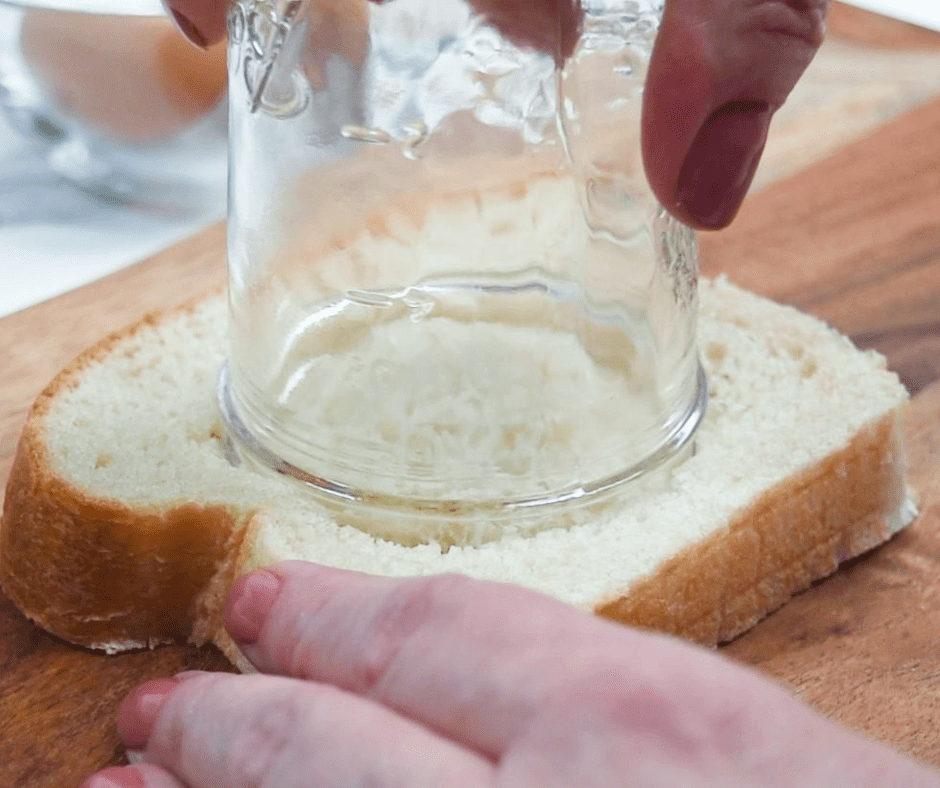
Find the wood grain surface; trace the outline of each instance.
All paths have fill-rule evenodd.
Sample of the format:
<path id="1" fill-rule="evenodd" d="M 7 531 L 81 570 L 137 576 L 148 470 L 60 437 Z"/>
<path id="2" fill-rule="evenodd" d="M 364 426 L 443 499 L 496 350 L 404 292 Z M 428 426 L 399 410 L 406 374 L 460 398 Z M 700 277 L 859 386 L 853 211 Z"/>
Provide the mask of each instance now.
<path id="1" fill-rule="evenodd" d="M 724 653 L 774 676 L 824 713 L 940 767 L 940 493 L 940 100 L 934 100 L 751 197 L 732 229 L 700 239 L 705 273 L 725 272 L 736 282 L 825 317 L 864 346 L 881 349 L 914 394 L 907 425 L 911 480 L 920 493 L 921 514 L 915 524 L 883 548 L 854 561 L 724 648 Z M 74 788 L 92 770 L 123 758 L 112 722 L 117 702 L 138 681 L 188 668 L 227 669 L 227 663 L 215 650 L 175 646 L 111 657 L 76 649 L 36 629 L 0 596 L 0 788 Z M 191 294 L 224 284 L 223 229 L 220 225 L 131 269 L 0 321 L 0 480 L 5 480 L 28 405 L 44 384 L 83 347 L 152 309 L 167 308 Z M 937 39 L 914 28 L 880 27 L 878 18 L 864 17 L 868 37 L 890 35 L 890 48 L 931 47 Z"/>
<path id="2" fill-rule="evenodd" d="M 702 270 L 708 276 L 724 270 L 736 283 L 824 318 L 866 348 L 873 347 L 885 354 L 913 394 L 940 376 L 940 294 L 937 289 L 940 260 L 940 102 L 935 100 L 785 181 L 751 197 L 729 230 L 700 236 Z"/>
<path id="3" fill-rule="evenodd" d="M 829 30 L 843 40 L 861 44 L 869 47 L 886 48 L 906 51 L 940 49 L 940 35 L 935 31 L 866 11 L 857 7 L 836 2 L 832 4 L 827 17 L 827 23 Z"/>

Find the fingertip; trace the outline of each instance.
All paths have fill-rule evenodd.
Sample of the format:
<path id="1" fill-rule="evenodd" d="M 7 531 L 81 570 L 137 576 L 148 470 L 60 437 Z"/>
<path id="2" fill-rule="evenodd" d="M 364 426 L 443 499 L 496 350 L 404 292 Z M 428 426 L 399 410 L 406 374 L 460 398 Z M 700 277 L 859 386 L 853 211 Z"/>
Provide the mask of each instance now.
<path id="1" fill-rule="evenodd" d="M 688 221 L 677 204 L 676 189 L 683 162 L 709 110 L 713 89 L 709 59 L 702 26 L 692 24 L 681 3 L 667 3 L 649 62 L 642 100 L 641 139 L 643 163 L 649 185 L 661 204 L 679 218 Z"/>
<path id="2" fill-rule="evenodd" d="M 81 784 L 80 788 L 145 788 L 145 779 L 138 769 L 134 767 L 109 767 L 90 776 Z"/>
<path id="3" fill-rule="evenodd" d="M 300 560 L 291 560 L 277 563 L 248 573 L 238 578 L 227 593 L 223 610 L 223 620 L 227 631 L 249 659 L 263 672 L 264 656 L 255 647 L 262 638 L 262 632 L 276 602 L 286 586 L 292 589 L 282 611 L 289 618 L 301 613 L 310 613 L 316 602 L 325 602 L 355 582 L 374 578 L 363 573 L 339 569 Z"/>
<path id="4" fill-rule="evenodd" d="M 673 207 L 676 214 L 696 229 L 713 230 L 721 229 L 729 225 L 738 213 L 755 174 L 764 148 L 773 111 L 766 102 L 750 101 L 727 102 L 710 115 L 696 136 L 682 164 L 675 187 Z"/>
<path id="5" fill-rule="evenodd" d="M 231 636 L 241 645 L 251 644 L 257 641 L 269 613 L 280 592 L 283 577 L 273 571 L 262 569 L 242 576 L 233 585 L 226 598 L 223 615 L 226 628 Z"/>
<path id="6" fill-rule="evenodd" d="M 141 749 L 146 745 L 151 735 L 161 709 L 167 698 L 181 681 L 175 677 L 152 679 L 139 686 L 126 696 L 119 708 L 117 716 L 117 728 L 118 734 L 125 746 L 130 749 Z"/>
<path id="7" fill-rule="evenodd" d="M 82 783 L 80 788 L 188 788 L 167 771 L 157 765 L 144 763 L 140 765 L 109 767 L 93 774 Z"/>

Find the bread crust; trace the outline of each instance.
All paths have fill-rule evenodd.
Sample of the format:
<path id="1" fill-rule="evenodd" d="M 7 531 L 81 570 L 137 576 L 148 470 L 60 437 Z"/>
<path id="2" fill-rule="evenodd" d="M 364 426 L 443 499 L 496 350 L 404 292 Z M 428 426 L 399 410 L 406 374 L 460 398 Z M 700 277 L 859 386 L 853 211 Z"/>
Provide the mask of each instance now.
<path id="1" fill-rule="evenodd" d="M 55 478 L 34 461 L 34 448 L 22 440 L 8 485 L 6 512 L 0 536 L 0 575 L 5 593 L 29 617 L 46 630 L 79 645 L 112 651 L 144 647 L 189 636 L 197 618 L 194 600 L 216 574 L 236 542 L 239 531 L 230 512 L 223 507 L 182 506 L 160 514 L 141 513 L 121 504 L 91 499 Z"/>
<path id="2" fill-rule="evenodd" d="M 46 418 L 54 398 L 77 383 L 83 370 L 147 327 L 159 323 L 168 313 L 158 312 L 108 336 L 86 350 L 56 376 L 34 402 L 21 436 L 8 481 L 0 530 L 0 583 L 11 600 L 39 626 L 75 644 L 112 652 L 149 646 L 191 636 L 197 617 L 196 599 L 236 551 L 243 531 L 232 512 L 222 506 L 181 505 L 164 512 L 143 512 L 116 501 L 93 498 L 57 476 L 52 468 L 43 433 Z M 174 312 L 194 310 L 202 298 L 180 305 Z"/>
<path id="3" fill-rule="evenodd" d="M 726 528 L 668 560 L 651 575 L 618 595 L 595 605 L 596 614 L 629 625 L 660 631 L 709 646 L 727 641 L 744 632 L 795 595 L 835 571 L 840 563 L 866 552 L 890 538 L 909 503 L 903 479 L 904 455 L 900 409 L 855 435 L 847 447 L 827 457 L 797 477 L 774 486 L 733 519 Z"/>

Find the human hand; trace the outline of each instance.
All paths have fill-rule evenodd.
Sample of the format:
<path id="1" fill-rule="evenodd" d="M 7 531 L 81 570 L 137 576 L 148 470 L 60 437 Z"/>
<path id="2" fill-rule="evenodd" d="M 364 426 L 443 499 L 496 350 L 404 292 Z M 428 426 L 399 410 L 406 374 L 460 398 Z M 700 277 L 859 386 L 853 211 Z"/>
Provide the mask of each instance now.
<path id="1" fill-rule="evenodd" d="M 107 769 L 87 781 L 82 788 L 193 788 L 409 786 L 584 788 L 621 785 L 715 788 L 790 786 L 940 786 L 940 777 L 896 754 L 828 723 L 765 678 L 710 653 L 671 639 L 615 625 L 525 589 L 449 576 L 402 580 L 375 577 L 291 561 L 238 580 L 229 596 L 225 612 L 227 627 L 261 675 L 191 673 L 147 683 L 124 700 L 117 727 L 127 747 L 144 751 L 145 764 Z"/>
<path id="2" fill-rule="evenodd" d="M 829 0 L 672 0 L 667 2 L 649 67 L 644 94 L 642 144 L 647 176 L 659 200 L 674 214 L 698 229 L 719 229 L 733 221 L 753 178 L 763 149 L 773 113 L 780 108 L 822 43 Z"/>
<path id="3" fill-rule="evenodd" d="M 697 229 L 719 229 L 729 224 L 736 215 L 756 171 L 773 114 L 780 107 L 822 43 L 828 0 L 668 0 L 650 63 L 643 105 L 642 148 L 648 181 L 661 203 L 679 218 Z M 469 0 L 511 39 L 566 56 L 574 45 L 581 17 L 580 0 Z M 224 36 L 224 13 L 227 0 L 165 0 L 182 30 L 203 47 Z"/>

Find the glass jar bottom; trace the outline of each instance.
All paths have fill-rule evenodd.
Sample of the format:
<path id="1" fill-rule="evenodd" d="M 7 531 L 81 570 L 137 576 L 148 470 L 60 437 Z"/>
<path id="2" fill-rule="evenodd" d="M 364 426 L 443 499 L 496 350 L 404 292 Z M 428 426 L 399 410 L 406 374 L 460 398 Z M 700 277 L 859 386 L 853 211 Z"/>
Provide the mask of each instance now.
<path id="1" fill-rule="evenodd" d="M 703 370 L 698 366 L 693 393 L 685 408 L 672 419 L 658 442 L 638 460 L 602 476 L 576 480 L 578 470 L 573 467 L 568 483 L 556 483 L 540 491 L 514 497 L 505 493 L 493 496 L 482 495 L 470 485 L 462 490 L 450 483 L 452 494 L 432 497 L 389 493 L 311 473 L 270 448 L 270 440 L 265 441 L 249 426 L 232 383 L 229 362 L 224 363 L 218 379 L 218 402 L 225 427 L 228 458 L 234 464 L 246 463 L 296 481 L 332 512 L 339 525 L 351 525 L 381 538 L 407 545 L 435 542 L 446 548 L 455 544 L 478 544 L 510 534 L 529 534 L 552 527 L 568 527 L 627 497 L 665 484 L 669 470 L 691 453 L 694 434 L 707 405 L 707 386 Z"/>

